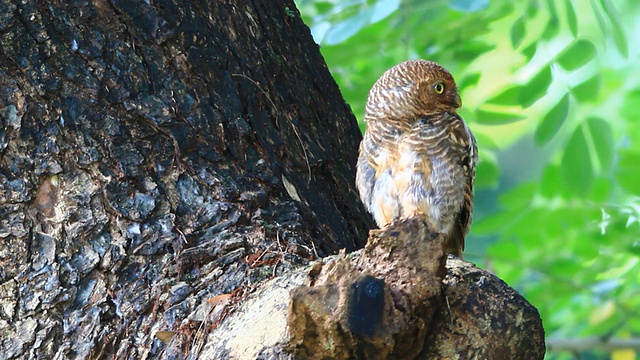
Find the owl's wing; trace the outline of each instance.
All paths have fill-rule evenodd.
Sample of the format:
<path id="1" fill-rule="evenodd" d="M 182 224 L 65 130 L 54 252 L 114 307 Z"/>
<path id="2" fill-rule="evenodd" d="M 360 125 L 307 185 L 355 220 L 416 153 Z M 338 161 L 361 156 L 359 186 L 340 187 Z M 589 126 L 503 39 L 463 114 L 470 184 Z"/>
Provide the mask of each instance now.
<path id="1" fill-rule="evenodd" d="M 446 248 L 452 250 L 452 253 L 457 253 L 460 258 L 465 247 L 464 240 L 469 231 L 472 219 L 473 211 L 473 191 L 475 176 L 475 171 L 477 160 L 477 150 L 476 139 L 466 125 L 461 120 L 452 127 L 460 150 L 460 165 L 465 170 L 466 180 L 464 188 L 464 202 L 455 220 L 454 227 L 451 232 L 449 241 Z"/>
<path id="2" fill-rule="evenodd" d="M 377 171 L 375 163 L 373 161 L 371 154 L 374 150 L 371 143 L 367 138 L 368 134 L 365 132 L 365 137 L 360 145 L 358 159 L 356 169 L 356 186 L 362 201 L 368 211 L 371 212 L 371 203 L 375 181 L 376 171 Z"/>

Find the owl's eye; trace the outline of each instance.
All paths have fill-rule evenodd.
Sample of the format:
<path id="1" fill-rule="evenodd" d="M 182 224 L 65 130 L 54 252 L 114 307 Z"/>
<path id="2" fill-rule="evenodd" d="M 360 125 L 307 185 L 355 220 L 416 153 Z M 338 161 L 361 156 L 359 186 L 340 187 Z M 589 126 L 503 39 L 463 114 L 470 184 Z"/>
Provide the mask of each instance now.
<path id="1" fill-rule="evenodd" d="M 434 85 L 434 89 L 437 94 L 441 94 L 443 93 L 445 88 L 443 83 L 439 82 Z"/>

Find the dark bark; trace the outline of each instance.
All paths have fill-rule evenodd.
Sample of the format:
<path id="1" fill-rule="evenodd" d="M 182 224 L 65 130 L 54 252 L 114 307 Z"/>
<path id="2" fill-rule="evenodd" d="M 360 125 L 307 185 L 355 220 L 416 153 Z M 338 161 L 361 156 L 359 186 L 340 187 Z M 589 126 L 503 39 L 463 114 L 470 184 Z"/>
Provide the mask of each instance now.
<path id="1" fill-rule="evenodd" d="M 145 359 L 219 358 L 239 353 L 286 358 L 305 352 L 279 335 L 288 334 L 286 316 L 272 318 L 279 323 L 253 323 L 244 329 L 252 306 L 268 313 L 287 310 L 290 289 L 304 284 L 307 273 L 299 267 L 344 249 L 349 253 L 364 246 L 371 223 L 354 192 L 353 177 L 360 131 L 292 1 L 203 1 L 84 1 L 0 2 L 0 358 L 86 359 L 91 358 Z M 414 333 L 412 326 L 439 318 L 443 307 L 414 313 L 406 325 L 402 318 L 392 319 L 403 343 L 426 336 L 425 343 L 443 340 L 428 338 L 429 331 Z M 344 284 L 377 284 L 387 290 L 403 278 L 397 273 L 383 270 L 333 281 Z M 441 264 L 419 273 L 433 289 L 440 287 Z M 377 340 L 368 345 L 374 356 L 399 353 Z M 440 291 L 403 289 L 415 301 L 439 295 Z M 350 319 L 350 332 L 369 334 L 361 315 Z M 360 263 L 361 269 L 392 269 L 381 254 L 382 263 Z M 450 295 L 462 304 L 469 293 Z M 477 309 L 462 315 L 473 317 Z M 314 267 L 319 277 L 323 268 Z"/>
<path id="2" fill-rule="evenodd" d="M 288 1 L 135 2 L 98 0 L 94 1 L 6 2 L 0 3 L 0 108 L 3 112 L 0 139 L 0 317 L 2 358 L 152 358 L 190 352 L 192 327 L 184 320 L 204 299 L 232 291 L 239 298 L 265 279 L 345 247 L 349 252 L 363 245 L 369 223 L 352 185 L 359 129 L 293 3 Z M 169 350 L 153 335 L 159 330 L 181 331 Z"/>

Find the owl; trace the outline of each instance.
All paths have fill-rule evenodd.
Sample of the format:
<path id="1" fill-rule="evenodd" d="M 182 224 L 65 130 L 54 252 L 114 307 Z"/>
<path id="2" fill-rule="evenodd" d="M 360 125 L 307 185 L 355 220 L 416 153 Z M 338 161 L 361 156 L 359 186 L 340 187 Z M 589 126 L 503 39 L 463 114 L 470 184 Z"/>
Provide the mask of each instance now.
<path id="1" fill-rule="evenodd" d="M 395 220 L 419 215 L 425 217 L 433 229 L 446 235 L 445 252 L 461 257 L 464 246 L 464 240 L 469 230 L 473 211 L 473 189 L 477 159 L 476 141 L 471 131 L 456 111 L 461 105 L 461 100 L 453 77 L 445 68 L 434 62 L 423 60 L 409 60 L 392 67 L 381 76 L 370 90 L 365 111 L 366 130 L 359 149 L 356 177 L 356 185 L 363 203 L 381 228 Z"/>

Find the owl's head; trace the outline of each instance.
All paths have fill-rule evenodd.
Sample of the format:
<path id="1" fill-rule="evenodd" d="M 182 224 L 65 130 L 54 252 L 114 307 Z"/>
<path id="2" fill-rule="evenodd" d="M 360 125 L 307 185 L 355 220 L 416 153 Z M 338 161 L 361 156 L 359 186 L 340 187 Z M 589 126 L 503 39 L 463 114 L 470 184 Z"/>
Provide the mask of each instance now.
<path id="1" fill-rule="evenodd" d="M 453 112 L 461 106 L 461 100 L 453 77 L 445 68 L 434 62 L 423 60 L 408 60 L 397 65 L 388 70 L 379 78 L 370 91 L 366 107 L 366 116 L 367 120 L 376 119 L 392 119 L 399 120 L 448 111 Z"/>

